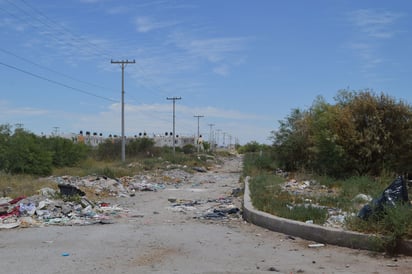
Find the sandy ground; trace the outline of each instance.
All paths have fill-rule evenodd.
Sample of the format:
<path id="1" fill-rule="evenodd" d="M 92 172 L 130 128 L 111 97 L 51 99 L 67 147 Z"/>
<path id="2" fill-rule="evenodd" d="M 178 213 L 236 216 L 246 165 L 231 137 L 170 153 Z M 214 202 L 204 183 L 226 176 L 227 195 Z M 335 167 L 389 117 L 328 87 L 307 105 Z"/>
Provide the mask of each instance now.
<path id="1" fill-rule="evenodd" d="M 113 224 L 103 224 L 84 226 L 53 226 L 38 228 L 24 228 L 0 231 L 0 273 L 7 273 L 204 273 L 263 273 L 267 272 L 288 273 L 412 273 L 412 258 L 401 256 L 393 259 L 380 254 L 327 245 L 320 248 L 311 248 L 307 246 L 312 242 L 269 231 L 245 222 L 241 219 L 221 220 L 204 220 L 193 217 L 199 216 L 214 203 L 207 203 L 190 209 L 185 207 L 181 211 L 171 208 L 170 198 L 194 200 L 212 200 L 228 196 L 239 184 L 241 162 L 239 158 L 234 157 L 221 166 L 206 173 L 196 173 L 189 183 L 177 188 L 170 187 L 156 192 L 138 192 L 135 197 L 125 198 L 118 198 L 112 201 L 120 206 L 131 209 L 127 217 L 117 218 Z"/>

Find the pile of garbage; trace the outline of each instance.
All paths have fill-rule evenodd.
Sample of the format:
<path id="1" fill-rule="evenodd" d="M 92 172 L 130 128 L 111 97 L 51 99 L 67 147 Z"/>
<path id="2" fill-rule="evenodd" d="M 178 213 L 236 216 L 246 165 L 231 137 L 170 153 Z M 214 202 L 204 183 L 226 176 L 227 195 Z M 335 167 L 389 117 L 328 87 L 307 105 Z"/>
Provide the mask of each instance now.
<path id="1" fill-rule="evenodd" d="M 374 199 L 368 195 L 362 194 L 358 194 L 353 200 L 354 205 L 357 205 L 361 203 L 367 203 L 362 206 L 357 215 L 360 218 L 366 220 L 373 214 L 383 212 L 385 207 L 388 206 L 394 207 L 398 203 L 409 203 L 407 184 L 403 177 L 398 177 L 386 188 L 380 196 Z M 293 179 L 286 182 L 281 185 L 281 189 L 293 195 L 298 195 L 308 197 L 316 197 L 328 195 L 336 195 L 338 190 L 334 189 L 330 189 L 323 185 L 321 185 L 315 181 L 311 181 L 307 180 L 303 181 L 298 181 Z M 295 206 L 309 206 L 326 209 L 328 213 L 328 217 L 323 226 L 343 229 L 344 227 L 346 218 L 350 216 L 354 216 L 357 214 L 345 212 L 341 209 L 322 206 L 312 202 L 311 198 L 306 198 L 304 204 L 292 205 L 288 208 L 292 209 Z M 312 220 L 307 220 L 306 223 L 312 223 Z"/>
<path id="2" fill-rule="evenodd" d="M 103 176 L 88 176 L 80 178 L 75 176 L 71 176 L 53 177 L 49 179 L 55 182 L 59 185 L 69 185 L 82 190 L 90 195 L 103 197 L 107 196 L 114 197 L 127 197 L 134 196 L 135 191 L 155 191 L 164 188 L 164 184 L 150 182 L 151 177 L 144 175 L 137 175 L 133 177 L 127 176 L 118 179 L 114 179 Z"/>
<path id="3" fill-rule="evenodd" d="M 385 211 L 386 206 L 392 207 L 396 207 L 397 203 L 409 203 L 408 190 L 406 184 L 406 182 L 404 178 L 400 176 L 393 181 L 383 192 L 379 197 L 372 200 L 371 203 L 364 205 L 358 214 L 358 217 L 364 220 L 368 219 L 374 214 L 379 214 Z"/>
<path id="4" fill-rule="evenodd" d="M 0 198 L 0 229 L 6 229 L 18 227 L 39 227 L 51 225 L 74 225 L 107 224 L 113 223 L 114 218 L 129 217 L 129 210 L 106 202 L 92 202 L 88 197 L 92 197 L 93 201 L 108 198 L 134 197 L 136 192 L 151 191 L 155 192 L 163 190 L 167 187 L 179 188 L 189 184 L 193 186 L 215 183 L 214 178 L 210 180 L 201 179 L 195 180 L 193 174 L 181 169 L 167 169 L 155 174 L 143 174 L 132 176 L 126 176 L 114 179 L 109 177 L 92 175 L 83 177 L 71 176 L 54 176 L 46 178 L 57 185 L 58 189 L 46 188 L 39 190 L 37 195 L 26 197 L 19 197 L 14 199 L 6 197 Z M 198 219 L 219 219 L 240 218 L 240 210 L 232 204 L 232 200 L 237 195 L 213 200 L 199 201 L 174 200 L 170 208 L 175 211 L 186 212 L 194 210 Z M 241 191 L 237 188 L 236 194 Z"/>
<path id="5" fill-rule="evenodd" d="M 49 177 L 48 179 L 57 184 L 59 191 L 51 188 L 42 188 L 37 195 L 26 197 L 19 197 L 14 199 L 6 197 L 0 198 L 0 228 L 31 227 L 38 227 L 50 225 L 84 225 L 100 223 L 101 224 L 108 224 L 113 222 L 113 218 L 127 216 L 128 210 L 106 202 L 93 202 L 85 196 L 103 199 L 107 197 L 129 197 L 134 196 L 136 191 L 157 191 L 165 188 L 167 184 L 161 181 L 166 179 L 167 183 L 175 184 L 181 181 L 174 178 L 176 171 L 163 175 L 162 179 L 147 175 L 126 176 L 118 179 L 114 179 L 103 176 L 87 176 L 83 177 L 67 176 Z M 178 176 L 187 175 L 179 173 Z"/>
<path id="6" fill-rule="evenodd" d="M 232 196 L 228 196 L 215 199 L 199 200 L 189 200 L 170 198 L 168 200 L 171 204 L 169 209 L 186 214 L 194 211 L 195 213 L 193 218 L 203 220 L 224 220 L 241 219 L 241 211 L 235 204 L 233 200 L 235 198 Z"/>
<path id="7" fill-rule="evenodd" d="M 113 222 L 113 218 L 127 213 L 126 210 L 117 206 L 102 202 L 93 203 L 81 194 L 85 194 L 79 189 L 70 185 L 63 184 L 59 184 L 60 194 L 56 190 L 49 188 L 44 188 L 39 190 L 39 194 L 28 197 L 20 197 L 13 199 L 5 197 L 0 198 L 0 228 L 31 227 L 40 227 L 50 225 L 72 225 L 109 224 Z"/>
<path id="8" fill-rule="evenodd" d="M 281 189 L 293 195 L 300 196 L 314 197 L 318 197 L 322 195 L 335 195 L 337 190 L 333 189 L 330 189 L 324 185 L 322 185 L 317 182 L 313 180 L 306 180 L 300 181 L 293 179 L 288 181 L 287 181 L 281 185 Z M 310 206 L 312 207 L 326 209 L 328 213 L 328 217 L 326 221 L 323 225 L 324 227 L 342 228 L 344 225 L 345 220 L 349 213 L 341 210 L 342 209 L 323 206 L 313 203 L 312 199 L 306 198 L 304 204 L 299 204 L 288 207 L 291 209 L 295 206 L 303 206 L 307 207 Z M 310 224 L 314 221 L 310 220 L 307 220 L 306 223 Z"/>

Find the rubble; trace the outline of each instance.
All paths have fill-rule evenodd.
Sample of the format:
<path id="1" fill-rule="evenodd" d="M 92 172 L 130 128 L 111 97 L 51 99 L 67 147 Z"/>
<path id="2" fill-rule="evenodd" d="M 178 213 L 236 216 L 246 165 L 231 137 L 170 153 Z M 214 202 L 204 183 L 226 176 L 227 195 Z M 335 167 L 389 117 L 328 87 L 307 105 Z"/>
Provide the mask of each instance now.
<path id="1" fill-rule="evenodd" d="M 28 197 L 21 197 L 17 199 L 12 199 L 1 205 L 2 208 L 9 208 L 6 212 L 0 213 L 0 228 L 7 229 L 18 227 L 24 228 L 29 227 L 40 227 L 50 225 L 84 225 L 100 223 L 103 224 L 111 223 L 112 217 L 120 212 L 124 212 L 126 210 L 115 206 L 111 206 L 107 204 L 94 204 L 86 198 L 83 198 L 77 202 L 73 201 L 65 201 L 62 199 L 57 199 L 42 195 L 46 192 L 40 192 L 41 194 Z M 7 200 L 7 197 L 1 200 Z"/>
<path id="2" fill-rule="evenodd" d="M 329 195 L 336 195 L 337 190 L 328 188 L 324 185 L 322 185 L 317 182 L 313 180 L 304 180 L 300 181 L 293 179 L 287 181 L 281 185 L 281 189 L 291 194 L 296 196 L 309 197 L 305 199 L 305 204 L 301 204 L 287 205 L 289 209 L 291 209 L 296 206 L 303 206 L 307 207 L 309 206 L 326 209 L 328 213 L 328 217 L 326 221 L 322 226 L 335 228 L 340 229 L 344 228 L 346 218 L 348 217 L 349 213 L 341 210 L 342 209 L 322 206 L 313 202 L 310 198 L 311 197 L 317 198 L 317 197 Z M 368 196 L 364 195 L 359 195 L 354 198 L 354 200 L 359 201 L 362 199 L 368 199 Z M 306 223 L 309 224 L 313 224 L 313 220 L 307 220 Z"/>
<path id="3" fill-rule="evenodd" d="M 39 190 L 37 195 L 13 199 L 5 197 L 0 198 L 0 229 L 8 229 L 18 227 L 39 227 L 53 225 L 74 225 L 107 224 L 113 223 L 113 218 L 117 217 L 128 216 L 129 210 L 106 202 L 92 202 L 88 197 L 98 200 L 109 198 L 133 197 L 138 192 L 148 191 L 152 192 L 161 191 L 167 188 L 176 189 L 188 186 L 191 191 L 201 190 L 195 187 L 204 186 L 202 189 L 206 189 L 208 184 L 213 184 L 221 178 L 217 175 L 212 173 L 207 173 L 207 170 L 191 169 L 206 174 L 198 177 L 188 171 L 188 167 L 171 167 L 162 171 L 156 171 L 151 174 L 141 174 L 133 176 L 126 176 L 114 179 L 109 177 L 92 175 L 83 177 L 71 176 L 53 176 L 46 179 L 56 183 L 58 190 L 51 188 L 44 188 Z M 170 198 L 170 210 L 184 213 L 195 212 L 195 218 L 202 219 L 219 219 L 240 218 L 240 209 L 233 204 L 232 198 L 239 196 L 242 190 L 238 188 L 232 190 L 232 194 L 228 197 L 205 200 L 187 200 L 175 198 Z"/>

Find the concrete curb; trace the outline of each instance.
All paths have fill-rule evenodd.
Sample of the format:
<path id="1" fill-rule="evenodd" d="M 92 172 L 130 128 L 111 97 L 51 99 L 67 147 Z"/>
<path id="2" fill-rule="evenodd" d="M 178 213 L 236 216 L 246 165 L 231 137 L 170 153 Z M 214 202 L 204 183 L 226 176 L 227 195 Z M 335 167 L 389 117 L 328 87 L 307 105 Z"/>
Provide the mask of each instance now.
<path id="1" fill-rule="evenodd" d="M 289 235 L 298 237 L 320 243 L 329 244 L 357 249 L 373 250 L 373 243 L 380 239 L 376 236 L 350 231 L 345 231 L 333 228 L 329 228 L 313 224 L 308 224 L 275 216 L 258 210 L 254 208 L 251 202 L 248 178 L 245 178 L 245 185 L 243 207 L 243 217 L 246 221 L 273 231 L 283 233 Z M 412 255 L 412 241 L 400 241 L 398 252 L 407 255 Z"/>

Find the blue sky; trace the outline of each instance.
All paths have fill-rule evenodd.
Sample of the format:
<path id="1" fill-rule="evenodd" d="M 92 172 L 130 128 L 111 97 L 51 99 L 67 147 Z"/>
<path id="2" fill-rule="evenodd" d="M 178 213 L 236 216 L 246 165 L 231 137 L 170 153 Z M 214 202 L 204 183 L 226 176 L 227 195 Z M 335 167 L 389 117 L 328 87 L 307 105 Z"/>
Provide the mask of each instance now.
<path id="1" fill-rule="evenodd" d="M 210 129 L 220 133 L 219 140 L 229 142 L 228 136 L 242 144 L 252 141 L 269 144 L 270 131 L 278 129 L 278 121 L 287 117 L 294 108 L 307 109 L 319 94 L 331 102 L 339 89 L 361 90 L 371 89 L 411 103 L 410 85 L 412 80 L 412 42 L 412 1 L 314 0 L 310 1 L 244 0 L 70 0 L 63 1 L 0 0 L 0 124 L 18 124 L 35 133 L 77 133 L 81 130 L 107 134 L 121 134 L 121 69 L 119 65 L 111 64 L 111 60 L 136 60 L 125 67 L 125 132 L 128 137 L 142 132 L 161 134 L 172 131 L 172 102 L 166 97 L 182 97 L 176 103 L 176 133 L 180 135 L 196 135 L 198 119 L 193 116 L 200 115 L 200 132 L 208 139 Z"/>

